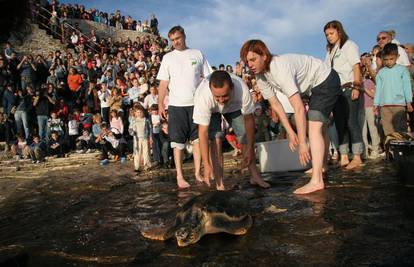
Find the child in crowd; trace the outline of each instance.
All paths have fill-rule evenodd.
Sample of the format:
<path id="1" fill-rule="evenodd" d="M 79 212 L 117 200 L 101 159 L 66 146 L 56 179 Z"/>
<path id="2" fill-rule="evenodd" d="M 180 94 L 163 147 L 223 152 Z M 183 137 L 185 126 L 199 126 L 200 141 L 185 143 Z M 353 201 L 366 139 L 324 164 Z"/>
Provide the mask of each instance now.
<path id="1" fill-rule="evenodd" d="M 228 143 L 232 146 L 233 150 L 233 152 L 232 156 L 235 157 L 241 154 L 241 144 L 239 143 L 233 130 L 232 127 L 229 127 L 226 133 L 225 137 Z"/>
<path id="2" fill-rule="evenodd" d="M 125 144 L 125 140 L 123 138 L 117 139 L 112 131 L 108 127 L 107 123 L 101 123 L 101 131 L 97 138 L 96 137 L 95 143 L 100 144 L 102 148 L 101 162 L 100 163 L 101 165 L 105 165 L 109 163 L 108 157 L 108 153 L 114 154 L 114 160 L 117 161 L 120 157 L 123 164 L 126 160 L 124 153 Z"/>
<path id="3" fill-rule="evenodd" d="M 118 134 L 122 135 L 124 131 L 124 125 L 122 120 L 122 116 L 120 116 L 120 112 L 114 109 L 110 111 L 110 125 L 111 129 L 116 129 Z M 117 137 L 120 138 L 120 136 Z"/>
<path id="4" fill-rule="evenodd" d="M 102 118 L 100 114 L 97 114 L 93 115 L 92 133 L 94 139 L 96 139 L 99 135 L 101 131 L 101 128 Z"/>
<path id="5" fill-rule="evenodd" d="M 372 79 L 366 66 L 362 66 L 362 73 L 364 93 L 363 97 L 364 107 L 364 120 L 363 125 L 362 134 L 365 150 L 365 156 L 371 159 L 375 159 L 379 157 L 380 141 L 381 141 L 378 128 L 375 122 L 375 118 L 373 102 L 375 94 L 375 84 Z M 363 55 L 361 62 L 367 62 L 366 58 L 365 60 L 366 55 Z M 371 145 L 369 144 L 368 137 L 368 133 L 371 140 Z M 371 148 L 371 151 L 368 149 Z"/>
<path id="6" fill-rule="evenodd" d="M 154 162 L 153 167 L 157 166 L 162 163 L 161 162 L 161 143 L 160 136 L 161 122 L 161 118 L 159 114 L 158 113 L 158 106 L 157 104 L 153 104 L 150 109 L 151 115 L 150 114 L 152 129 L 152 134 L 151 136 L 152 140 L 151 145 L 152 143 L 152 148 L 153 158 Z"/>
<path id="7" fill-rule="evenodd" d="M 93 120 L 93 116 L 90 112 L 89 114 L 89 109 L 87 105 L 84 105 L 83 107 L 83 111 L 80 115 L 80 126 L 82 130 L 85 129 L 91 131 Z"/>
<path id="8" fill-rule="evenodd" d="M 77 140 L 76 144 L 78 152 L 87 153 L 88 153 L 91 151 L 92 147 L 92 135 L 88 129 L 83 129 L 82 134 L 75 140 Z"/>
<path id="9" fill-rule="evenodd" d="M 58 117 L 56 112 L 52 112 L 51 114 L 51 118 L 48 121 L 48 133 L 52 133 L 50 132 L 55 131 L 61 136 L 64 134 L 63 127 L 63 121 Z"/>
<path id="10" fill-rule="evenodd" d="M 11 146 L 11 151 L 13 156 L 17 158 L 15 159 L 26 159 L 30 157 L 30 150 L 25 139 L 24 139 L 22 135 L 18 134 L 16 136 L 17 142 Z"/>
<path id="11" fill-rule="evenodd" d="M 64 157 L 63 144 L 57 131 L 52 131 L 51 134 L 51 138 L 49 139 L 48 146 L 48 152 L 49 156 L 60 158 Z"/>
<path id="12" fill-rule="evenodd" d="M 31 145 L 29 147 L 30 158 L 32 159 L 32 163 L 40 163 L 44 161 L 44 158 L 46 154 L 46 146 L 44 142 L 42 141 L 38 135 L 33 135 L 33 141 Z"/>
<path id="13" fill-rule="evenodd" d="M 79 121 L 76 119 L 75 114 L 70 114 L 68 120 L 69 118 L 68 125 L 68 130 L 69 144 L 69 148 L 70 150 L 74 150 L 75 148 L 76 140 L 79 135 Z"/>
<path id="14" fill-rule="evenodd" d="M 129 128 L 129 132 L 132 137 L 133 135 L 134 144 L 133 148 L 134 160 L 134 168 L 136 172 L 140 172 L 141 161 L 143 161 L 143 170 L 148 170 L 150 167 L 150 157 L 148 145 L 148 140 L 151 133 L 150 124 L 149 119 L 145 118 L 144 111 L 142 107 L 137 108 L 133 109 L 133 117 L 130 124 Z"/>
<path id="15" fill-rule="evenodd" d="M 270 138 L 268 130 L 269 122 L 267 117 L 263 112 L 262 106 L 258 103 L 256 106 L 254 114 L 255 124 L 256 128 L 255 137 L 256 142 L 263 142 L 268 141 L 271 139 Z"/>
<path id="16" fill-rule="evenodd" d="M 398 52 L 398 45 L 390 43 L 385 45 L 382 54 L 382 61 L 383 66 L 378 73 L 376 77 L 376 91 L 374 101 L 375 110 L 377 113 L 377 108 L 380 107 L 381 123 L 386 136 L 394 132 L 407 132 L 407 116 L 406 111 L 411 112 L 413 111 L 412 103 L 412 95 L 410 79 L 408 69 L 404 66 L 396 64 L 399 55 Z"/>
<path id="17" fill-rule="evenodd" d="M 161 148 L 161 153 L 163 161 L 164 168 L 170 168 L 173 163 L 172 156 L 172 152 L 168 130 L 168 122 L 162 122 L 161 127 L 160 138 L 161 144 L 162 150 Z"/>

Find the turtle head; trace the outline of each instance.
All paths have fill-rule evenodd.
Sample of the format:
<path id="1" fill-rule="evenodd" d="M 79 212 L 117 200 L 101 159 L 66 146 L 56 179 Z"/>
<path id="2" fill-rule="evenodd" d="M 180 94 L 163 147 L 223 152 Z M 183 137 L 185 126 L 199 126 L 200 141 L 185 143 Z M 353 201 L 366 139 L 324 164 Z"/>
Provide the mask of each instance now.
<path id="1" fill-rule="evenodd" d="M 176 230 L 175 234 L 177 241 L 178 246 L 182 247 L 190 245 L 196 243 L 202 236 L 202 229 L 201 224 L 185 224 Z"/>

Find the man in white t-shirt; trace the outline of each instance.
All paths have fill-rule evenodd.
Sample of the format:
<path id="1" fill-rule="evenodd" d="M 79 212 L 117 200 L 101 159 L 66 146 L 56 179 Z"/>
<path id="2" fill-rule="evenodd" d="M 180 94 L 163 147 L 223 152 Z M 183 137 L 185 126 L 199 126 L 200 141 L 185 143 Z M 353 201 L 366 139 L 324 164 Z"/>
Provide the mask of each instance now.
<path id="1" fill-rule="evenodd" d="M 201 166 L 201 158 L 198 140 L 198 134 L 197 125 L 192 121 L 194 105 L 194 92 L 204 77 L 210 74 L 211 69 L 207 61 L 199 50 L 191 49 L 186 46 L 184 29 L 180 26 L 175 26 L 169 30 L 168 36 L 174 49 L 163 57 L 157 77 L 160 82 L 158 89 L 159 95 L 158 101 L 159 109 L 159 113 L 164 120 L 166 116 L 164 100 L 169 89 L 168 119 L 169 135 L 174 154 L 174 158 L 177 174 L 177 183 L 179 188 L 186 188 L 190 186 L 183 176 L 182 165 L 185 143 L 189 141 L 193 143 L 193 154 L 195 169 L 195 176 L 197 181 L 203 182 L 204 180 L 200 172 Z"/>
<path id="2" fill-rule="evenodd" d="M 194 99 L 195 103 L 193 117 L 194 122 L 199 125 L 199 134 L 201 154 L 204 166 L 204 177 L 211 177 L 213 172 L 216 182 L 217 190 L 225 190 L 223 182 L 223 158 L 221 146 L 221 142 L 214 142 L 214 150 L 211 146 L 211 160 L 213 164 L 213 169 L 210 164 L 209 147 L 209 139 L 215 138 L 216 134 L 210 132 L 216 130 L 221 131 L 221 117 L 222 115 L 233 129 L 242 146 L 243 156 L 245 166 L 248 167 L 251 173 L 250 183 L 264 188 L 268 188 L 269 184 L 263 181 L 256 166 L 254 150 L 255 134 L 255 124 L 253 115 L 255 108 L 248 88 L 242 79 L 225 71 L 218 70 L 212 73 L 208 79 L 203 80 L 197 89 Z"/>
<path id="3" fill-rule="evenodd" d="M 240 58 L 248 65 L 250 70 L 256 75 L 258 85 L 263 97 L 269 101 L 272 109 L 276 112 L 287 131 L 290 147 L 293 151 L 299 145 L 299 160 L 305 166 L 311 159 L 306 138 L 306 128 L 307 124 L 305 108 L 300 94 L 310 94 L 308 117 L 309 123 L 309 136 L 313 170 L 311 179 L 308 184 L 295 190 L 295 194 L 307 194 L 324 188 L 323 173 L 323 167 L 325 151 L 325 135 L 324 127 L 329 121 L 329 116 L 336 104 L 341 91 L 340 86 L 340 80 L 338 74 L 327 65 L 320 60 L 306 55 L 289 54 L 277 56 L 273 56 L 262 40 L 249 40 L 241 47 Z M 297 135 L 290 124 L 282 106 L 276 96 L 275 90 L 280 91 L 287 96 L 294 109 Z"/>

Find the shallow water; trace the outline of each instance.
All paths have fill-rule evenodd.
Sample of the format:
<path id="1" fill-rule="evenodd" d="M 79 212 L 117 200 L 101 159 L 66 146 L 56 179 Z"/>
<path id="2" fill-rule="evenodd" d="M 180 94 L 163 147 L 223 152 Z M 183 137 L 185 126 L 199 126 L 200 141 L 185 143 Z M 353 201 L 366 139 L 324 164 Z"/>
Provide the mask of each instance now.
<path id="1" fill-rule="evenodd" d="M 250 186 L 246 176 L 228 174 L 225 181 L 227 186 L 236 190 L 249 199 L 254 220 L 252 227 L 245 236 L 233 236 L 225 234 L 206 235 L 196 244 L 183 248 L 178 248 L 174 239 L 163 242 L 145 239 L 139 233 L 139 229 L 157 225 L 166 225 L 173 220 L 177 209 L 192 197 L 207 191 L 203 186 L 193 186 L 191 190 L 176 191 L 173 172 L 153 173 L 146 177 L 134 177 L 131 166 L 111 165 L 103 167 L 91 165 L 85 170 L 51 172 L 43 178 L 20 180 L 0 179 L 0 263 L 21 264 L 19 266 L 235 266 L 293 266 L 314 265 L 318 266 L 403 265 L 414 265 L 414 188 L 401 183 L 392 165 L 383 161 L 367 162 L 361 170 L 348 172 L 333 167 L 328 171 L 327 190 L 304 196 L 296 196 L 291 193 L 293 189 L 306 182 L 308 178 L 300 172 L 264 174 L 264 178 L 273 186 L 265 190 Z"/>

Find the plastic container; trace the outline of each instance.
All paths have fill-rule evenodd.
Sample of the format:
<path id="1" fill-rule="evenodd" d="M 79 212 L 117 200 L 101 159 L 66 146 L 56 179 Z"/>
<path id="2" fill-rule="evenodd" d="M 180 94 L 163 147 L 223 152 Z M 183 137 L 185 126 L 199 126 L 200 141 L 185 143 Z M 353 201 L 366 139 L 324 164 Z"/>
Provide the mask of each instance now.
<path id="1" fill-rule="evenodd" d="M 289 143 L 287 139 L 277 140 L 265 142 L 256 143 L 257 151 L 256 149 L 257 157 L 259 160 L 261 172 L 271 172 L 294 171 L 298 171 L 305 170 L 311 168 L 311 163 L 304 167 L 300 163 L 299 159 L 298 150 L 292 152 L 289 147 Z"/>

